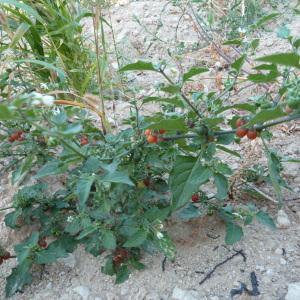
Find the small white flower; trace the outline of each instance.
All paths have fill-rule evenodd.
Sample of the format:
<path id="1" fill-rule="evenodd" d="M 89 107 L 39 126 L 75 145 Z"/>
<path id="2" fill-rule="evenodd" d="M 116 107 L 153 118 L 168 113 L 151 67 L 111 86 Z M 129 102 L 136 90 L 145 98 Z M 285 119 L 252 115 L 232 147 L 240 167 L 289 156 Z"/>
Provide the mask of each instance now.
<path id="1" fill-rule="evenodd" d="M 52 106 L 54 104 L 54 100 L 55 100 L 53 96 L 48 95 L 44 95 L 42 98 L 42 101 L 44 105 L 48 106 Z"/>
<path id="2" fill-rule="evenodd" d="M 246 33 L 246 29 L 244 28 L 239 27 L 238 30 L 239 33 Z"/>
<path id="3" fill-rule="evenodd" d="M 162 239 L 164 236 L 161 232 L 157 232 L 156 235 L 158 239 Z"/>
<path id="4" fill-rule="evenodd" d="M 74 220 L 74 217 L 73 216 L 70 216 L 67 218 L 67 222 L 70 223 Z"/>
<path id="5" fill-rule="evenodd" d="M 41 83 L 40 86 L 42 89 L 48 89 L 48 87 L 46 83 Z"/>
<path id="6" fill-rule="evenodd" d="M 32 101 L 32 104 L 37 106 L 41 104 L 40 100 L 36 99 Z"/>

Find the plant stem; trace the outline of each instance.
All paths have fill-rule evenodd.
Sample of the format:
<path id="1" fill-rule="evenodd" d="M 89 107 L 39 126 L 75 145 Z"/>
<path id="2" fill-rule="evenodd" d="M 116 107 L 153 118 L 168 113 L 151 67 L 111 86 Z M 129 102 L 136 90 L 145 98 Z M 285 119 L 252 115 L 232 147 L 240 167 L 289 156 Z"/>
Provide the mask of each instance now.
<path id="1" fill-rule="evenodd" d="M 13 207 L 7 207 L 5 208 L 0 208 L 0 211 L 4 211 L 7 210 L 15 208 Z"/>
<path id="2" fill-rule="evenodd" d="M 275 126 L 279 124 L 285 123 L 293 120 L 300 119 L 300 114 L 294 114 L 296 115 L 292 115 L 285 117 L 279 119 L 271 122 L 265 123 L 267 124 L 261 125 L 253 126 L 253 129 L 258 130 L 262 130 L 270 127 Z M 169 141 L 173 140 L 184 139 L 195 138 L 199 136 L 200 135 L 194 134 L 188 134 L 184 135 L 168 136 L 164 137 L 164 138 L 165 141 Z M 221 136 L 229 134 L 232 134 L 236 132 L 236 128 L 232 130 L 216 131 L 212 133 L 214 137 L 215 136 Z"/>
<path id="3" fill-rule="evenodd" d="M 197 109 L 191 102 L 185 94 L 181 91 L 180 94 L 181 96 L 185 101 L 198 116 L 201 120 L 202 117 L 200 113 Z M 159 71 L 159 72 L 170 84 L 175 85 L 175 84 L 167 75 L 164 71 L 164 70 L 160 68 Z"/>

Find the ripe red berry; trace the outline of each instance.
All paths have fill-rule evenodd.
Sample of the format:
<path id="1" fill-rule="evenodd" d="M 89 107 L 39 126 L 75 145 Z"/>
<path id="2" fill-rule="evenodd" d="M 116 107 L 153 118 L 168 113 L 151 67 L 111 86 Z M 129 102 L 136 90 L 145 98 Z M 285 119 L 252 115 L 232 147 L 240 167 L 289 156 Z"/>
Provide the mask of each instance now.
<path id="1" fill-rule="evenodd" d="M 87 136 L 82 136 L 80 139 L 80 145 L 83 146 L 89 144 L 89 141 Z"/>
<path id="2" fill-rule="evenodd" d="M 249 131 L 245 128 L 240 127 L 240 129 L 239 127 L 236 131 L 236 135 L 241 138 L 243 138 L 247 133 Z"/>
<path id="3" fill-rule="evenodd" d="M 166 130 L 164 129 L 160 129 L 159 132 L 161 134 L 165 134 L 166 132 Z"/>
<path id="4" fill-rule="evenodd" d="M 257 135 L 257 131 L 252 129 L 253 130 L 248 130 L 247 135 L 248 139 L 252 140 L 256 139 Z"/>
<path id="5" fill-rule="evenodd" d="M 151 183 L 150 181 L 151 180 L 147 178 L 143 180 L 144 185 L 147 187 L 149 187 Z"/>
<path id="6" fill-rule="evenodd" d="M 246 124 L 246 121 L 244 119 L 240 118 L 236 121 L 236 127 L 238 128 Z"/>
<path id="7" fill-rule="evenodd" d="M 144 133 L 146 137 L 147 136 L 150 136 L 151 134 L 151 130 L 150 129 L 146 129 Z"/>
<path id="8" fill-rule="evenodd" d="M 191 197 L 192 202 L 196 202 L 194 203 L 199 202 L 200 198 L 198 194 L 196 194 L 192 195 L 192 199 Z"/>
<path id="9" fill-rule="evenodd" d="M 10 258 L 11 256 L 10 252 L 7 251 L 6 250 L 2 256 L 2 259 L 5 260 L 11 259 Z"/>
<path id="10" fill-rule="evenodd" d="M 147 138 L 148 143 L 149 143 L 152 144 L 150 143 L 154 144 L 158 142 L 158 137 L 154 135 L 149 135 Z"/>
<path id="11" fill-rule="evenodd" d="M 47 248 L 48 245 L 45 239 L 41 239 L 38 241 L 38 245 L 42 248 Z"/>

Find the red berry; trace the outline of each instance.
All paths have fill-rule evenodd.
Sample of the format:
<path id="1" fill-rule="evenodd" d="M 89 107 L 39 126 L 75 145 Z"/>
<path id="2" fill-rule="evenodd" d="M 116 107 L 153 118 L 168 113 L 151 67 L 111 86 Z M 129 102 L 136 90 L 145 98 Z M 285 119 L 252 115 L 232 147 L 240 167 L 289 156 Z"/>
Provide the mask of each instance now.
<path id="1" fill-rule="evenodd" d="M 154 144 L 158 142 L 158 137 L 154 135 L 149 135 L 147 138 L 148 143 L 151 143 L 149 144 L 153 143 Z"/>
<path id="2" fill-rule="evenodd" d="M 192 199 L 191 197 L 192 202 L 196 202 L 195 203 L 199 201 L 200 199 L 199 195 L 197 194 L 192 195 Z"/>
<path id="3" fill-rule="evenodd" d="M 2 256 L 3 261 L 4 260 L 6 260 L 10 259 L 11 255 L 10 252 L 6 251 L 5 252 Z"/>
<path id="4" fill-rule="evenodd" d="M 247 133 L 249 131 L 245 128 L 240 127 L 240 129 L 239 127 L 236 131 L 236 135 L 241 138 L 243 138 Z"/>
<path id="5" fill-rule="evenodd" d="M 43 239 L 45 238 L 41 239 L 38 241 L 38 245 L 42 248 L 47 248 L 48 245 L 45 239 Z"/>
<path id="6" fill-rule="evenodd" d="M 237 128 L 242 126 L 246 124 L 246 121 L 243 119 L 239 118 L 236 122 L 236 126 Z"/>
<path id="7" fill-rule="evenodd" d="M 247 135 L 248 139 L 252 140 L 256 139 L 257 135 L 257 131 L 255 130 L 248 130 Z"/>
<path id="8" fill-rule="evenodd" d="M 151 183 L 150 181 L 151 180 L 147 178 L 143 180 L 144 185 L 147 187 L 149 187 Z"/>
<path id="9" fill-rule="evenodd" d="M 147 136 L 150 136 L 151 134 L 151 130 L 150 129 L 146 129 L 144 133 L 146 137 Z"/>
<path id="10" fill-rule="evenodd" d="M 82 136 L 80 140 L 80 145 L 83 146 L 89 144 L 89 141 L 87 136 Z"/>
<path id="11" fill-rule="evenodd" d="M 164 129 L 160 129 L 159 132 L 161 134 L 165 134 L 166 132 L 166 130 Z"/>

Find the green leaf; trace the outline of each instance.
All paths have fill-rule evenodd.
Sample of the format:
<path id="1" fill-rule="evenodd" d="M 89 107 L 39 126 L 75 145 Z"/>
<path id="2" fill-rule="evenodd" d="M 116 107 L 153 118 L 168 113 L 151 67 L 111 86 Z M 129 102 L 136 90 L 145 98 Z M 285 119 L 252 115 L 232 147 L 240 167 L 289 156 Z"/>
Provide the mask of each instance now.
<path id="1" fill-rule="evenodd" d="M 106 230 L 102 232 L 102 238 L 103 246 L 107 249 L 115 249 L 116 247 L 116 240 L 115 236 L 113 232 L 109 230 Z"/>
<path id="2" fill-rule="evenodd" d="M 28 14 L 35 17 L 38 20 L 42 23 L 43 23 L 43 20 L 36 10 L 35 10 L 30 6 L 23 3 L 19 1 L 13 0 L 0 0 L 0 4 L 6 4 L 15 6 L 15 7 L 20 9 L 24 11 Z"/>
<path id="3" fill-rule="evenodd" d="M 241 104 L 237 104 L 229 106 L 225 106 L 218 110 L 217 113 L 218 114 L 223 112 L 227 110 L 236 109 L 244 110 L 249 111 L 253 113 L 255 113 L 257 108 L 255 105 L 247 103 L 239 103 Z"/>
<path id="4" fill-rule="evenodd" d="M 32 279 L 30 272 L 32 266 L 32 262 L 30 259 L 26 259 L 15 268 L 14 267 L 11 274 L 7 279 L 7 281 L 5 289 L 6 297 L 10 297 L 14 295 L 17 291 L 22 291 L 24 285 L 31 283 Z"/>
<path id="5" fill-rule="evenodd" d="M 22 208 L 21 208 L 16 209 L 16 210 L 5 215 L 5 225 L 10 228 L 15 229 L 19 227 L 18 224 L 18 220 L 22 215 Z"/>
<path id="6" fill-rule="evenodd" d="M 296 39 L 293 43 L 293 45 L 297 50 L 300 46 L 300 38 Z"/>
<path id="7" fill-rule="evenodd" d="M 242 40 L 240 39 L 231 39 L 233 40 L 228 40 L 223 43 L 223 45 L 236 45 L 238 46 L 242 45 Z"/>
<path id="8" fill-rule="evenodd" d="M 259 74 L 261 73 L 255 74 L 251 74 L 247 76 L 248 80 L 249 80 L 256 83 L 265 83 L 272 82 L 276 80 L 280 74 L 280 73 L 276 71 L 272 71 L 267 74 Z"/>
<path id="9" fill-rule="evenodd" d="M 178 214 L 179 218 L 185 221 L 188 221 L 194 218 L 197 218 L 202 215 L 200 209 L 191 203 L 189 203 L 188 206 L 185 207 L 178 212 Z"/>
<path id="10" fill-rule="evenodd" d="M 40 251 L 36 253 L 36 258 L 35 262 L 38 264 L 47 264 L 55 262 L 56 260 L 60 258 L 66 257 L 69 255 L 68 254 L 65 249 L 60 246 L 62 245 L 51 243 L 47 248 Z"/>
<path id="11" fill-rule="evenodd" d="M 200 67 L 192 67 L 190 70 L 183 75 L 183 82 L 185 82 L 194 76 L 198 75 L 199 74 L 204 73 L 210 71 L 206 68 Z"/>
<path id="12" fill-rule="evenodd" d="M 130 186 L 135 186 L 133 182 L 130 179 L 127 173 L 122 171 L 115 171 L 110 173 L 109 173 L 101 177 L 98 177 L 99 181 L 102 182 L 110 182 L 115 183 L 126 184 Z"/>
<path id="13" fill-rule="evenodd" d="M 257 21 L 256 24 L 252 25 L 252 29 L 254 29 L 258 28 L 274 19 L 280 15 L 279 13 L 272 13 L 266 16 L 264 16 Z"/>
<path id="14" fill-rule="evenodd" d="M 78 123 L 76 124 L 72 124 L 68 126 L 68 128 L 63 131 L 60 131 L 60 134 L 67 136 L 73 136 L 82 132 L 83 126 L 82 128 L 82 124 Z"/>
<path id="15" fill-rule="evenodd" d="M 276 226 L 273 220 L 269 215 L 268 213 L 262 211 L 258 211 L 260 212 L 257 212 L 255 216 L 258 221 L 263 224 L 271 228 L 272 229 L 276 229 Z"/>
<path id="16" fill-rule="evenodd" d="M 22 264 L 26 259 L 30 259 L 33 250 L 37 245 L 39 238 L 39 233 L 37 232 L 33 232 L 30 237 L 25 240 L 25 242 L 16 245 L 15 247 L 15 251 L 17 255 L 17 259 L 19 264 Z"/>
<path id="17" fill-rule="evenodd" d="M 107 275 L 110 275 L 111 276 L 115 274 L 115 271 L 113 262 L 112 258 L 108 258 L 104 266 L 101 268 L 101 272 Z"/>
<path id="18" fill-rule="evenodd" d="M 221 150 L 230 154 L 239 158 L 241 158 L 241 155 L 236 151 L 229 149 L 228 148 L 221 145 L 217 145 L 216 147 Z"/>
<path id="19" fill-rule="evenodd" d="M 149 126 L 150 129 L 164 129 L 168 131 L 187 131 L 187 127 L 184 119 L 183 118 L 177 119 L 164 119 Z"/>
<path id="20" fill-rule="evenodd" d="M 63 81 L 65 80 L 66 76 L 65 72 L 61 69 L 56 67 L 52 64 L 48 63 L 47 62 L 33 59 L 23 59 L 19 60 L 16 60 L 12 62 L 19 64 L 25 63 L 36 64 L 41 66 L 45 68 L 53 71 L 56 72 L 60 79 Z"/>
<path id="21" fill-rule="evenodd" d="M 51 162 L 47 162 L 37 173 L 34 177 L 35 179 L 39 179 L 47 176 L 60 174 L 66 171 L 65 168 L 61 168 L 60 166 L 60 162 L 58 161 L 49 161 Z"/>
<path id="22" fill-rule="evenodd" d="M 116 279 L 115 283 L 118 284 L 120 284 L 124 282 L 128 279 L 130 274 L 130 270 L 129 270 L 127 265 L 122 265 L 119 269 L 116 274 Z"/>
<path id="23" fill-rule="evenodd" d="M 0 104 L 0 120 L 8 120 L 13 118 L 13 116 L 11 112 L 6 105 L 2 104 Z"/>
<path id="24" fill-rule="evenodd" d="M 133 71 L 139 71 L 137 70 L 144 71 L 157 71 L 153 65 L 152 63 L 143 61 L 138 61 L 135 63 L 129 64 L 123 67 L 119 70 L 120 72 Z"/>
<path id="25" fill-rule="evenodd" d="M 97 227 L 93 225 L 91 225 L 89 226 L 82 231 L 78 237 L 76 237 L 76 240 L 80 240 L 95 232 L 97 229 Z"/>
<path id="26" fill-rule="evenodd" d="M 17 29 L 12 39 L 11 38 L 10 48 L 14 48 L 17 43 L 22 39 L 24 35 L 28 30 L 30 27 L 30 25 L 26 23 L 21 23 Z"/>
<path id="27" fill-rule="evenodd" d="M 172 194 L 173 203 L 172 204 L 174 210 L 175 210 L 185 205 L 190 199 L 193 194 L 199 189 L 200 185 L 206 183 L 213 174 L 210 168 L 206 167 L 201 164 L 201 156 L 197 159 L 193 157 L 178 156 L 175 162 L 174 167 L 170 175 L 170 186 Z"/>
<path id="28" fill-rule="evenodd" d="M 262 61 L 274 64 L 276 64 L 293 67 L 300 68 L 300 57 L 298 54 L 294 53 L 277 53 L 279 54 L 275 54 L 262 57 L 261 57 L 255 60 L 260 61 Z"/>
<path id="29" fill-rule="evenodd" d="M 176 96 L 171 98 L 153 97 L 147 97 L 142 100 L 144 102 L 142 103 L 156 102 L 163 103 L 167 103 L 175 106 L 178 107 L 184 108 L 184 104 L 182 100 L 178 97 Z"/>
<path id="30" fill-rule="evenodd" d="M 170 86 L 163 87 L 162 86 L 161 91 L 172 94 L 176 94 L 180 93 L 181 89 L 181 87 L 176 85 L 168 85 Z"/>
<path id="31" fill-rule="evenodd" d="M 266 122 L 269 121 L 282 117 L 286 115 L 282 110 L 282 108 L 278 106 L 274 108 L 260 111 L 260 112 L 253 117 L 246 125 L 250 127 L 257 124 L 261 124 Z"/>
<path id="32" fill-rule="evenodd" d="M 88 199 L 90 194 L 91 188 L 95 180 L 95 176 L 87 176 L 80 178 L 77 183 L 76 194 L 78 196 L 79 200 L 79 206 L 82 210 L 86 205 L 86 203 Z"/>
<path id="33" fill-rule="evenodd" d="M 231 245 L 239 241 L 240 241 L 243 236 L 243 232 L 242 228 L 238 225 L 235 224 L 231 222 L 227 222 L 226 225 L 226 235 L 225 240 L 226 244 Z"/>
<path id="34" fill-rule="evenodd" d="M 31 169 L 33 165 L 34 161 L 34 157 L 31 155 L 30 155 L 26 157 L 24 161 L 21 162 L 21 163 L 13 173 L 12 176 L 12 183 L 15 184 L 19 184 L 23 181 L 25 177 Z"/>
<path id="35" fill-rule="evenodd" d="M 237 71 L 238 72 L 240 71 L 245 61 L 247 56 L 244 54 L 233 63 L 232 63 L 231 67 Z"/>
<path id="36" fill-rule="evenodd" d="M 222 200 L 226 199 L 228 195 L 228 191 L 229 187 L 227 178 L 222 174 L 219 173 L 214 175 L 215 182 L 216 188 L 217 186 L 217 191 L 216 198 L 220 200 Z"/>
<path id="37" fill-rule="evenodd" d="M 168 233 L 164 233 L 163 236 L 163 238 L 159 239 L 156 236 L 154 239 L 154 243 L 158 248 L 158 249 L 162 251 L 163 253 L 168 259 L 173 260 L 175 259 L 176 252 L 176 248 L 174 244 L 170 238 L 167 234 Z"/>
<path id="38" fill-rule="evenodd" d="M 123 247 L 127 247 L 129 248 L 133 247 L 137 247 L 143 244 L 147 238 L 149 232 L 144 229 L 140 229 L 132 236 L 128 239 L 123 246 Z"/>

